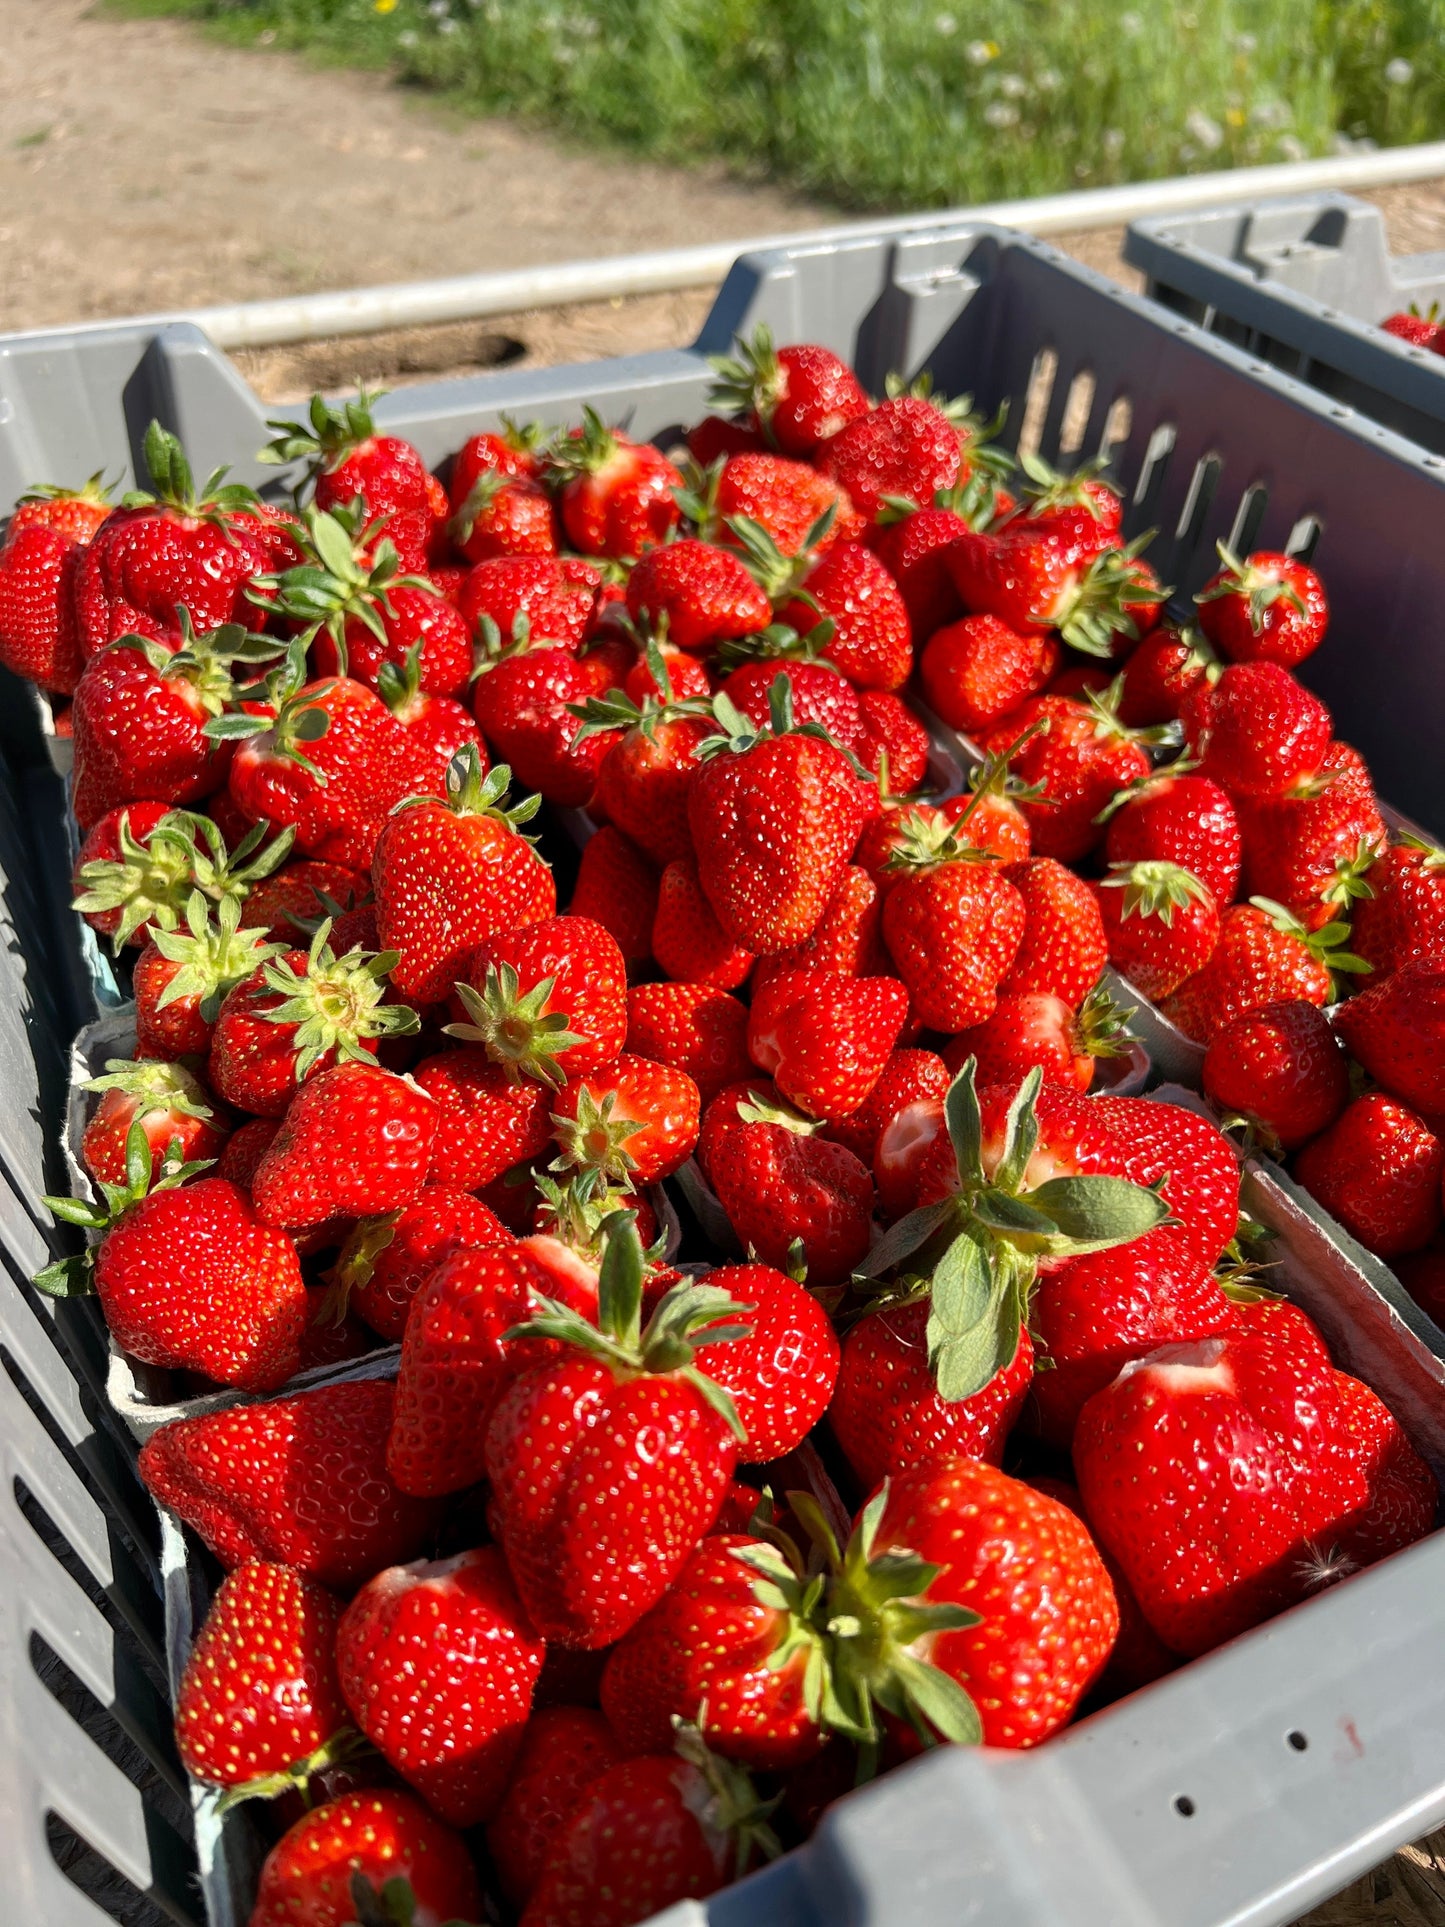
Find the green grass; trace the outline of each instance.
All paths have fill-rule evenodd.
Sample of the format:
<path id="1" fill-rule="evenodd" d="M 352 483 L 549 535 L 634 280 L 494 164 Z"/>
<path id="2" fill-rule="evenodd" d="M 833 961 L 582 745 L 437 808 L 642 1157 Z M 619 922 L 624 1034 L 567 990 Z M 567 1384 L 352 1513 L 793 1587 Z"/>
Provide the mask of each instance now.
<path id="1" fill-rule="evenodd" d="M 1197 0 L 1184 10 L 1167 0 L 786 0 L 118 0 L 127 10 L 197 17 L 230 40 L 306 50 L 327 61 L 387 68 L 473 112 L 507 112 L 580 139 L 613 143 L 655 159 L 723 163 L 850 207 L 923 207 L 1022 195 L 1325 153 L 1340 138 L 1395 144 L 1445 136 L 1445 0 Z"/>

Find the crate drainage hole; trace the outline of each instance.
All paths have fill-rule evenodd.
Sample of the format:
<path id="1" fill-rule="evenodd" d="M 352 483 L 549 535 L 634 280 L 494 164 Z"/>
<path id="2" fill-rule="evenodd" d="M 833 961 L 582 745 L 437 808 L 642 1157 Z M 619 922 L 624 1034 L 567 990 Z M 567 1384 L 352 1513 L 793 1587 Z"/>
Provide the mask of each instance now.
<path id="1" fill-rule="evenodd" d="M 1190 1818 L 1196 1813 L 1196 1803 L 1188 1796 L 1182 1795 L 1176 1797 L 1173 1802 L 1174 1809 L 1181 1817 Z"/>
<path id="2" fill-rule="evenodd" d="M 1287 1744 L 1294 1750 L 1301 1753 L 1306 1751 L 1309 1743 L 1307 1737 L 1303 1732 L 1296 1729 L 1289 1732 L 1286 1736 Z"/>

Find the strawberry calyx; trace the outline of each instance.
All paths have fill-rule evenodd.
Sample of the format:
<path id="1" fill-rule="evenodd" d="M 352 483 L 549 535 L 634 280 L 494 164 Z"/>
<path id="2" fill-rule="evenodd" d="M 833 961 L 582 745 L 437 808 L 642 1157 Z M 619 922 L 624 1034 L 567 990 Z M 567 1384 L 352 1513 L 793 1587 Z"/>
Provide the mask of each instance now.
<path id="1" fill-rule="evenodd" d="M 216 1801 L 216 1814 L 220 1818 L 240 1804 L 255 1799 L 274 1799 L 293 1791 L 301 1794 L 309 1805 L 309 1784 L 316 1775 L 356 1760 L 361 1755 L 375 1755 L 375 1749 L 353 1728 L 344 1726 L 310 1754 L 298 1760 L 288 1768 L 228 1787 Z"/>
<path id="2" fill-rule="evenodd" d="M 1192 903 L 1207 900 L 1208 889 L 1194 874 L 1178 864 L 1161 859 L 1111 864 L 1109 875 L 1102 880 L 1102 887 L 1123 890 L 1121 918 L 1127 920 L 1130 916 L 1155 917 L 1172 929 L 1176 910 L 1187 908 Z"/>
<path id="3" fill-rule="evenodd" d="M 316 1319 L 317 1324 L 339 1325 L 347 1314 L 351 1293 L 366 1286 L 372 1279 L 378 1259 L 392 1243 L 402 1212 L 397 1210 L 360 1219 L 352 1226 L 334 1264 L 322 1275 L 329 1288 Z"/>
<path id="4" fill-rule="evenodd" d="M 137 1116 L 128 1129 L 125 1142 L 125 1181 L 121 1184 L 92 1180 L 101 1198 L 99 1204 L 68 1196 L 47 1196 L 41 1199 L 55 1220 L 95 1233 L 99 1239 L 152 1193 L 178 1188 L 191 1178 L 212 1167 L 213 1160 L 184 1161 L 178 1139 L 171 1140 L 157 1165 L 143 1122 Z M 80 1252 L 65 1256 L 34 1274 L 31 1282 L 50 1297 L 86 1296 L 94 1291 L 95 1244 Z"/>
<path id="5" fill-rule="evenodd" d="M 727 1425 L 741 1444 L 746 1444 L 746 1434 L 729 1393 L 694 1364 L 698 1343 L 730 1342 L 751 1335 L 752 1327 L 745 1322 L 719 1323 L 726 1319 L 743 1320 L 755 1307 L 734 1301 L 723 1288 L 684 1281 L 668 1289 L 644 1327 L 641 1318 L 646 1262 L 633 1211 L 616 1211 L 600 1226 L 604 1245 L 599 1273 L 597 1323 L 593 1325 L 572 1308 L 540 1293 L 533 1293 L 540 1310 L 505 1334 L 504 1343 L 527 1337 L 550 1337 L 605 1360 L 623 1375 L 672 1375 L 685 1381 Z"/>
<path id="6" fill-rule="evenodd" d="M 233 897 L 242 899 L 252 886 L 280 866 L 290 852 L 295 833 L 289 827 L 263 848 L 264 825 L 255 824 L 233 851 L 228 851 L 220 829 L 211 818 L 180 810 L 168 811 L 142 843 L 131 830 L 128 812 L 119 822 L 117 858 L 95 858 L 83 865 L 77 878 L 82 888 L 71 904 L 82 916 L 119 912 L 119 922 L 111 943 L 117 955 L 135 932 L 148 922 L 164 933 L 175 930 L 197 892 L 204 901 L 218 905 Z"/>
<path id="7" fill-rule="evenodd" d="M 545 637 L 533 638 L 529 616 L 525 610 L 517 610 L 509 638 L 504 641 L 499 626 L 493 617 L 484 612 L 477 617 L 477 632 L 473 650 L 473 666 L 468 679 L 471 683 L 500 664 L 526 653 L 534 647 L 543 648 L 552 646 Z"/>
<path id="8" fill-rule="evenodd" d="M 263 967 L 263 983 L 283 1001 L 261 1013 L 268 1021 L 295 1026 L 295 1074 L 298 1084 L 327 1055 L 334 1053 L 337 1061 L 374 1062 L 374 1053 L 363 1046 L 372 1038 L 415 1034 L 420 1026 L 419 1014 L 408 1005 L 383 1003 L 388 987 L 384 980 L 399 959 L 397 951 L 370 954 L 356 947 L 338 959 L 328 943 L 332 923 L 328 917 L 318 926 L 310 945 L 304 972 L 298 972 L 287 959 L 268 961 Z"/>
<path id="9" fill-rule="evenodd" d="M 353 1869 L 348 1890 L 352 1912 L 349 1918 L 352 1927 L 416 1927 L 418 1901 L 410 1881 L 402 1875 L 391 1876 L 377 1886 L 359 1869 Z M 476 1923 L 453 1920 L 443 1923 L 441 1927 L 477 1927 Z"/>
<path id="10" fill-rule="evenodd" d="M 1353 851 L 1343 854 L 1336 862 L 1331 880 L 1321 892 L 1321 900 L 1334 910 L 1345 911 L 1353 901 L 1374 897 L 1376 893 L 1369 874 L 1380 857 L 1381 851 L 1369 837 L 1361 835 Z"/>
<path id="11" fill-rule="evenodd" d="M 692 1800 L 686 1800 L 696 1819 L 715 1846 L 726 1843 L 731 1849 L 732 1879 L 740 1879 L 757 1859 L 773 1860 L 782 1854 L 782 1845 L 768 1820 L 781 1802 L 781 1793 L 765 1800 L 758 1793 L 746 1769 L 709 1749 L 704 1738 L 705 1703 L 696 1725 L 673 1715 L 675 1752 L 701 1777 L 702 1797 L 694 1808 Z"/>
<path id="12" fill-rule="evenodd" d="M 585 1257 L 600 1260 L 604 1242 L 603 1228 L 615 1212 L 632 1209 L 633 1193 L 628 1189 L 610 1186 L 598 1170 L 586 1169 L 560 1184 L 544 1170 L 532 1174 L 531 1181 L 540 1197 L 540 1230 Z M 665 1240 L 661 1238 L 645 1253 L 649 1265 L 662 1262 Z"/>
<path id="13" fill-rule="evenodd" d="M 306 755 L 304 745 L 316 742 L 329 731 L 330 717 L 324 702 L 336 686 L 334 679 L 309 683 L 305 638 L 296 637 L 287 648 L 284 661 L 268 671 L 263 681 L 237 693 L 258 708 L 228 712 L 210 719 L 203 732 L 215 741 L 244 741 L 266 735 L 272 737 L 269 754 L 292 762 L 324 786 L 327 775 Z"/>
<path id="14" fill-rule="evenodd" d="M 421 667 L 422 645 L 418 643 L 409 647 L 400 665 L 389 659 L 382 662 L 377 673 L 377 692 L 393 715 L 404 724 L 416 718 L 427 698 L 421 687 Z"/>
<path id="15" fill-rule="evenodd" d="M 741 712 L 723 690 L 716 693 L 711 702 L 711 713 L 721 733 L 706 738 L 697 746 L 697 757 L 704 761 L 721 754 L 744 754 L 761 744 L 791 734 L 810 736 L 829 744 L 845 758 L 856 777 L 876 786 L 878 776 L 869 770 L 820 723 L 810 721 L 799 723 L 794 720 L 791 680 L 785 675 L 776 676 L 768 686 L 769 720 L 757 725 Z"/>
<path id="16" fill-rule="evenodd" d="M 223 481 L 228 469 L 222 466 L 211 472 L 198 494 L 192 471 L 179 438 L 163 427 L 159 420 L 151 420 L 144 437 L 143 454 L 154 492 L 134 488 L 123 495 L 122 506 L 129 509 L 164 507 L 189 520 L 212 522 L 224 528 L 231 517 L 239 513 L 254 514 L 261 508 L 260 499 L 250 486 Z"/>
<path id="17" fill-rule="evenodd" d="M 393 806 L 392 815 L 417 807 L 443 808 L 459 816 L 486 816 L 516 829 L 536 815 L 541 806 L 541 797 L 531 793 L 508 807 L 506 799 L 512 772 L 507 764 L 497 764 L 483 773 L 478 745 L 469 742 L 455 753 L 448 764 L 442 797 L 429 793 L 408 796 Z"/>
<path id="18" fill-rule="evenodd" d="M 798 1136 L 814 1135 L 822 1129 L 822 1121 L 808 1117 L 778 1096 L 768 1098 L 750 1089 L 745 1100 L 736 1104 L 736 1116 L 744 1122 L 776 1125 Z"/>
<path id="19" fill-rule="evenodd" d="M 460 548 L 471 538 L 478 521 L 492 506 L 500 494 L 507 488 L 516 485 L 518 478 L 507 474 L 495 466 L 480 472 L 460 507 L 449 518 L 446 526 L 449 539 Z"/>
<path id="20" fill-rule="evenodd" d="M 1332 974 L 1359 975 L 1371 973 L 1373 967 L 1364 959 L 1342 947 L 1350 939 L 1350 925 L 1336 919 L 1315 930 L 1310 930 L 1286 907 L 1264 896 L 1252 896 L 1248 902 L 1267 917 L 1277 931 L 1301 944 L 1315 961 L 1325 966 Z"/>
<path id="21" fill-rule="evenodd" d="M 1106 478 L 1109 464 L 1106 456 L 1088 458 L 1071 472 L 1060 471 L 1032 452 L 1020 456 L 1020 464 L 1027 478 L 1021 491 L 1028 500 L 1023 515 L 1028 520 L 1055 514 L 1064 509 L 1081 509 L 1097 522 L 1103 519 L 1104 512 L 1097 485 Z M 1105 483 L 1113 494 L 1112 484 Z"/>
<path id="22" fill-rule="evenodd" d="M 704 467 L 691 458 L 685 458 L 680 465 L 683 483 L 673 488 L 672 494 L 682 516 L 691 523 L 698 537 L 704 541 L 716 542 L 724 529 L 717 505 L 721 482 L 728 458 L 723 454 Z"/>
<path id="23" fill-rule="evenodd" d="M 1402 846 L 1421 853 L 1423 860 L 1420 867 L 1430 871 L 1437 871 L 1445 867 L 1445 850 L 1431 843 L 1423 837 L 1412 832 L 1406 831 L 1400 834 L 1398 840 Z"/>
<path id="24" fill-rule="evenodd" d="M 188 608 L 177 604 L 177 614 L 182 640 L 180 649 L 172 650 L 156 639 L 130 633 L 117 639 L 112 647 L 129 649 L 142 654 L 151 668 L 167 682 L 186 682 L 198 706 L 213 718 L 221 715 L 236 698 L 236 685 L 230 669 L 234 663 L 257 664 L 270 661 L 282 652 L 284 645 L 275 638 L 250 632 L 240 623 L 226 623 L 198 637 Z"/>
<path id="25" fill-rule="evenodd" d="M 1092 820 L 1097 824 L 1106 824 L 1128 803 L 1150 795 L 1166 780 L 1186 774 L 1198 768 L 1198 759 L 1187 751 L 1182 751 L 1170 761 L 1120 787 Z M 1104 693 L 1106 700 L 1112 695 L 1112 687 Z"/>
<path id="26" fill-rule="evenodd" d="M 1105 1059 L 1126 1055 L 1133 1038 L 1128 1028 L 1129 1021 L 1137 1014 L 1137 1007 L 1123 1008 L 1101 983 L 1088 993 L 1075 1016 L 1074 1041 L 1078 1050 L 1091 1057 Z"/>
<path id="27" fill-rule="evenodd" d="M 1181 739 L 1181 728 L 1177 720 L 1150 726 L 1130 726 L 1121 721 L 1119 709 L 1124 693 L 1124 681 L 1121 673 L 1102 691 L 1091 689 L 1085 692 L 1083 702 L 1092 714 L 1095 726 L 1094 735 L 1099 741 L 1113 738 L 1143 746 L 1161 745 L 1171 747 L 1177 746 Z"/>
<path id="28" fill-rule="evenodd" d="M 754 419 L 772 449 L 778 447 L 771 420 L 786 384 L 770 328 L 764 323 L 758 323 L 751 338 L 734 337 L 734 356 L 709 356 L 709 363 L 716 378 L 707 391 L 707 407 L 716 412 Z"/>
<path id="29" fill-rule="evenodd" d="M 303 459 L 309 466 L 309 479 L 339 466 L 348 456 L 376 437 L 372 408 L 386 391 L 360 388 L 356 400 L 349 400 L 336 409 L 320 394 L 313 395 L 308 406 L 308 419 L 304 422 L 282 419 L 268 419 L 266 426 L 276 432 L 273 439 L 257 456 L 261 462 L 279 466 Z"/>
<path id="30" fill-rule="evenodd" d="M 659 723 L 690 717 L 707 720 L 712 714 L 712 700 L 700 697 L 673 699 L 670 672 L 656 640 L 650 637 L 646 645 L 646 661 L 662 697 L 646 694 L 640 704 L 623 690 L 613 687 L 605 695 L 588 697 L 584 703 L 567 705 L 569 713 L 578 718 L 581 726 L 572 740 L 573 747 L 595 735 L 637 729 L 649 743 L 654 742 Z"/>
<path id="31" fill-rule="evenodd" d="M 1137 641 L 1139 630 L 1127 606 L 1166 602 L 1170 591 L 1141 581 L 1132 567 L 1153 535 L 1149 530 L 1122 547 L 1111 549 L 1091 559 L 1084 568 L 1074 571 L 1051 609 L 1030 613 L 1033 620 L 1056 628 L 1063 640 L 1083 653 L 1104 658 L 1112 656 L 1115 636 L 1122 634 Z"/>
<path id="32" fill-rule="evenodd" d="M 626 445 L 615 430 L 609 427 L 595 408 L 584 403 L 582 428 L 559 434 L 547 449 L 544 458 L 548 479 L 556 485 L 600 474 L 624 452 Z"/>
<path id="33" fill-rule="evenodd" d="M 1011 474 L 1015 466 L 1014 458 L 996 442 L 1008 419 L 1008 402 L 1002 402 L 992 417 L 986 417 L 975 406 L 975 399 L 970 393 L 949 397 L 935 393 L 932 373 L 925 369 L 909 382 L 895 372 L 885 377 L 885 399 L 890 400 L 905 398 L 925 401 L 943 417 L 957 433 L 966 467 L 989 471 L 999 479 Z"/>
<path id="34" fill-rule="evenodd" d="M 432 589 L 425 577 L 402 573 L 398 552 L 390 538 L 382 537 L 368 558 L 364 546 L 369 529 L 356 540 L 340 518 L 312 506 L 305 513 L 304 546 L 312 559 L 278 575 L 256 578 L 257 593 L 274 597 L 274 606 L 281 615 L 305 625 L 301 638 L 307 645 L 323 628 L 335 647 L 341 674 L 347 673 L 346 625 L 353 619 L 360 622 L 384 645 L 387 640 L 384 618 L 395 615 L 388 593 L 396 587 Z"/>
<path id="35" fill-rule="evenodd" d="M 179 966 L 156 1000 L 157 1012 L 182 999 L 195 999 L 202 1019 L 213 1023 L 225 994 L 262 964 L 283 952 L 286 946 L 268 940 L 263 929 L 241 929 L 242 898 L 232 895 L 223 898 L 212 921 L 207 900 L 199 891 L 192 891 L 185 908 L 185 931 L 154 929 L 151 939 L 162 957 Z"/>
<path id="36" fill-rule="evenodd" d="M 897 818 L 892 839 L 892 847 L 882 867 L 889 872 L 923 873 L 956 862 L 987 864 L 999 862 L 998 853 L 972 845 L 966 835 L 966 821 L 977 803 L 979 792 L 956 821 L 950 821 L 934 813 L 912 808 L 903 810 Z"/>
<path id="37" fill-rule="evenodd" d="M 592 1170 L 610 1184 L 629 1186 L 637 1163 L 626 1148 L 628 1140 L 646 1127 L 639 1121 L 614 1116 L 619 1093 L 608 1090 L 599 1101 L 589 1085 L 583 1084 L 579 1090 L 575 1117 L 552 1113 L 551 1120 L 560 1152 L 551 1169 L 564 1172 Z"/>
<path id="38" fill-rule="evenodd" d="M 1292 584 L 1273 573 L 1239 557 L 1221 540 L 1216 546 L 1223 568 L 1217 579 L 1196 594 L 1194 601 L 1199 605 L 1226 598 L 1237 598 L 1245 603 L 1251 630 L 1256 637 L 1262 632 L 1268 612 L 1276 603 L 1283 602 L 1301 617 L 1307 615 L 1306 603 Z"/>
<path id="39" fill-rule="evenodd" d="M 954 1079 L 944 1101 L 944 1118 L 956 1161 L 958 1189 L 946 1198 L 908 1213 L 876 1241 L 863 1268 L 864 1279 L 883 1279 L 904 1264 L 929 1278 L 930 1309 L 925 1341 L 939 1396 L 950 1404 L 973 1395 L 1013 1360 L 1040 1259 L 1076 1256 L 1130 1242 L 1167 1221 L 1169 1210 L 1158 1190 L 1104 1174 L 1055 1177 L 1030 1185 L 1026 1178 L 1040 1135 L 1035 1111 L 1043 1074 L 1036 1066 L 1021 1083 L 1008 1110 L 1001 1152 L 992 1170 L 985 1167 L 981 1114 L 975 1086 L 976 1060 L 970 1057 Z"/>
<path id="40" fill-rule="evenodd" d="M 566 1012 L 549 1010 L 548 1004 L 556 982 L 555 976 L 544 977 L 523 994 L 516 969 L 507 962 L 487 968 L 481 989 L 460 981 L 454 986 L 471 1022 L 445 1025 L 446 1034 L 469 1043 L 480 1044 L 513 1084 L 526 1078 L 560 1090 L 568 1075 L 556 1059 L 585 1039 L 569 1029 L 570 1019 Z"/>
<path id="41" fill-rule="evenodd" d="M 817 559 L 817 550 L 828 534 L 836 518 L 837 505 L 831 502 L 810 527 L 797 554 L 785 556 L 767 529 L 753 518 L 739 514 L 725 518 L 725 526 L 741 549 L 744 565 L 774 605 L 796 596 L 818 607 L 804 592 L 804 584 Z"/>
<path id="42" fill-rule="evenodd" d="M 132 1121 L 144 1121 L 158 1113 L 208 1120 L 214 1115 L 200 1081 L 180 1063 L 157 1059 L 137 1060 L 106 1060 L 104 1075 L 86 1081 L 81 1088 L 98 1092 L 119 1091 L 137 1100 Z"/>
<path id="43" fill-rule="evenodd" d="M 43 483 L 31 484 L 16 499 L 18 504 L 48 502 L 78 502 L 108 509 L 112 507 L 112 497 L 115 484 L 106 481 L 104 470 L 94 472 L 80 487 L 63 484 Z"/>

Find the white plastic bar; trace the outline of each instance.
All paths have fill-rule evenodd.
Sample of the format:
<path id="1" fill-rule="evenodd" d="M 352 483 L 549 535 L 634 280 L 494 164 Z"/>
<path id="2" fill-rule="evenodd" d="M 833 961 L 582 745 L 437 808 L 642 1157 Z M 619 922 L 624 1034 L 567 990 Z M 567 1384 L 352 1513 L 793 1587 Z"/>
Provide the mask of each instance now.
<path id="1" fill-rule="evenodd" d="M 895 232 L 968 220 L 990 221 L 1043 236 L 1126 223 L 1134 218 L 1259 197 L 1334 188 L 1374 187 L 1445 176 L 1445 142 L 1345 154 L 1320 160 L 1255 167 L 844 224 L 822 229 L 725 241 L 688 248 L 195 309 L 88 324 L 86 328 L 185 321 L 198 325 L 223 349 L 253 348 L 523 312 L 533 309 L 717 285 L 739 254 L 819 240 L 835 241 L 857 232 Z"/>

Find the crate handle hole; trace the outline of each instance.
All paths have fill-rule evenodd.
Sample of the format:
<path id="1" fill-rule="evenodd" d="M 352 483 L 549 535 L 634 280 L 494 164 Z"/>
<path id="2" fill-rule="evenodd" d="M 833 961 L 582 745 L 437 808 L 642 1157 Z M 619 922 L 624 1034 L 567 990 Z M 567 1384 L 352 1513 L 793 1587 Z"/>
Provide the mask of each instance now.
<path id="1" fill-rule="evenodd" d="M 1287 1743 L 1294 1751 L 1302 1753 L 1307 1750 L 1309 1743 L 1306 1734 L 1297 1729 L 1293 1729 L 1286 1736 Z"/>
<path id="2" fill-rule="evenodd" d="M 1182 1817 L 1187 1818 L 1193 1817 L 1196 1812 L 1196 1805 L 1193 1799 L 1186 1795 L 1179 1795 L 1173 1801 L 1174 1810 Z"/>

